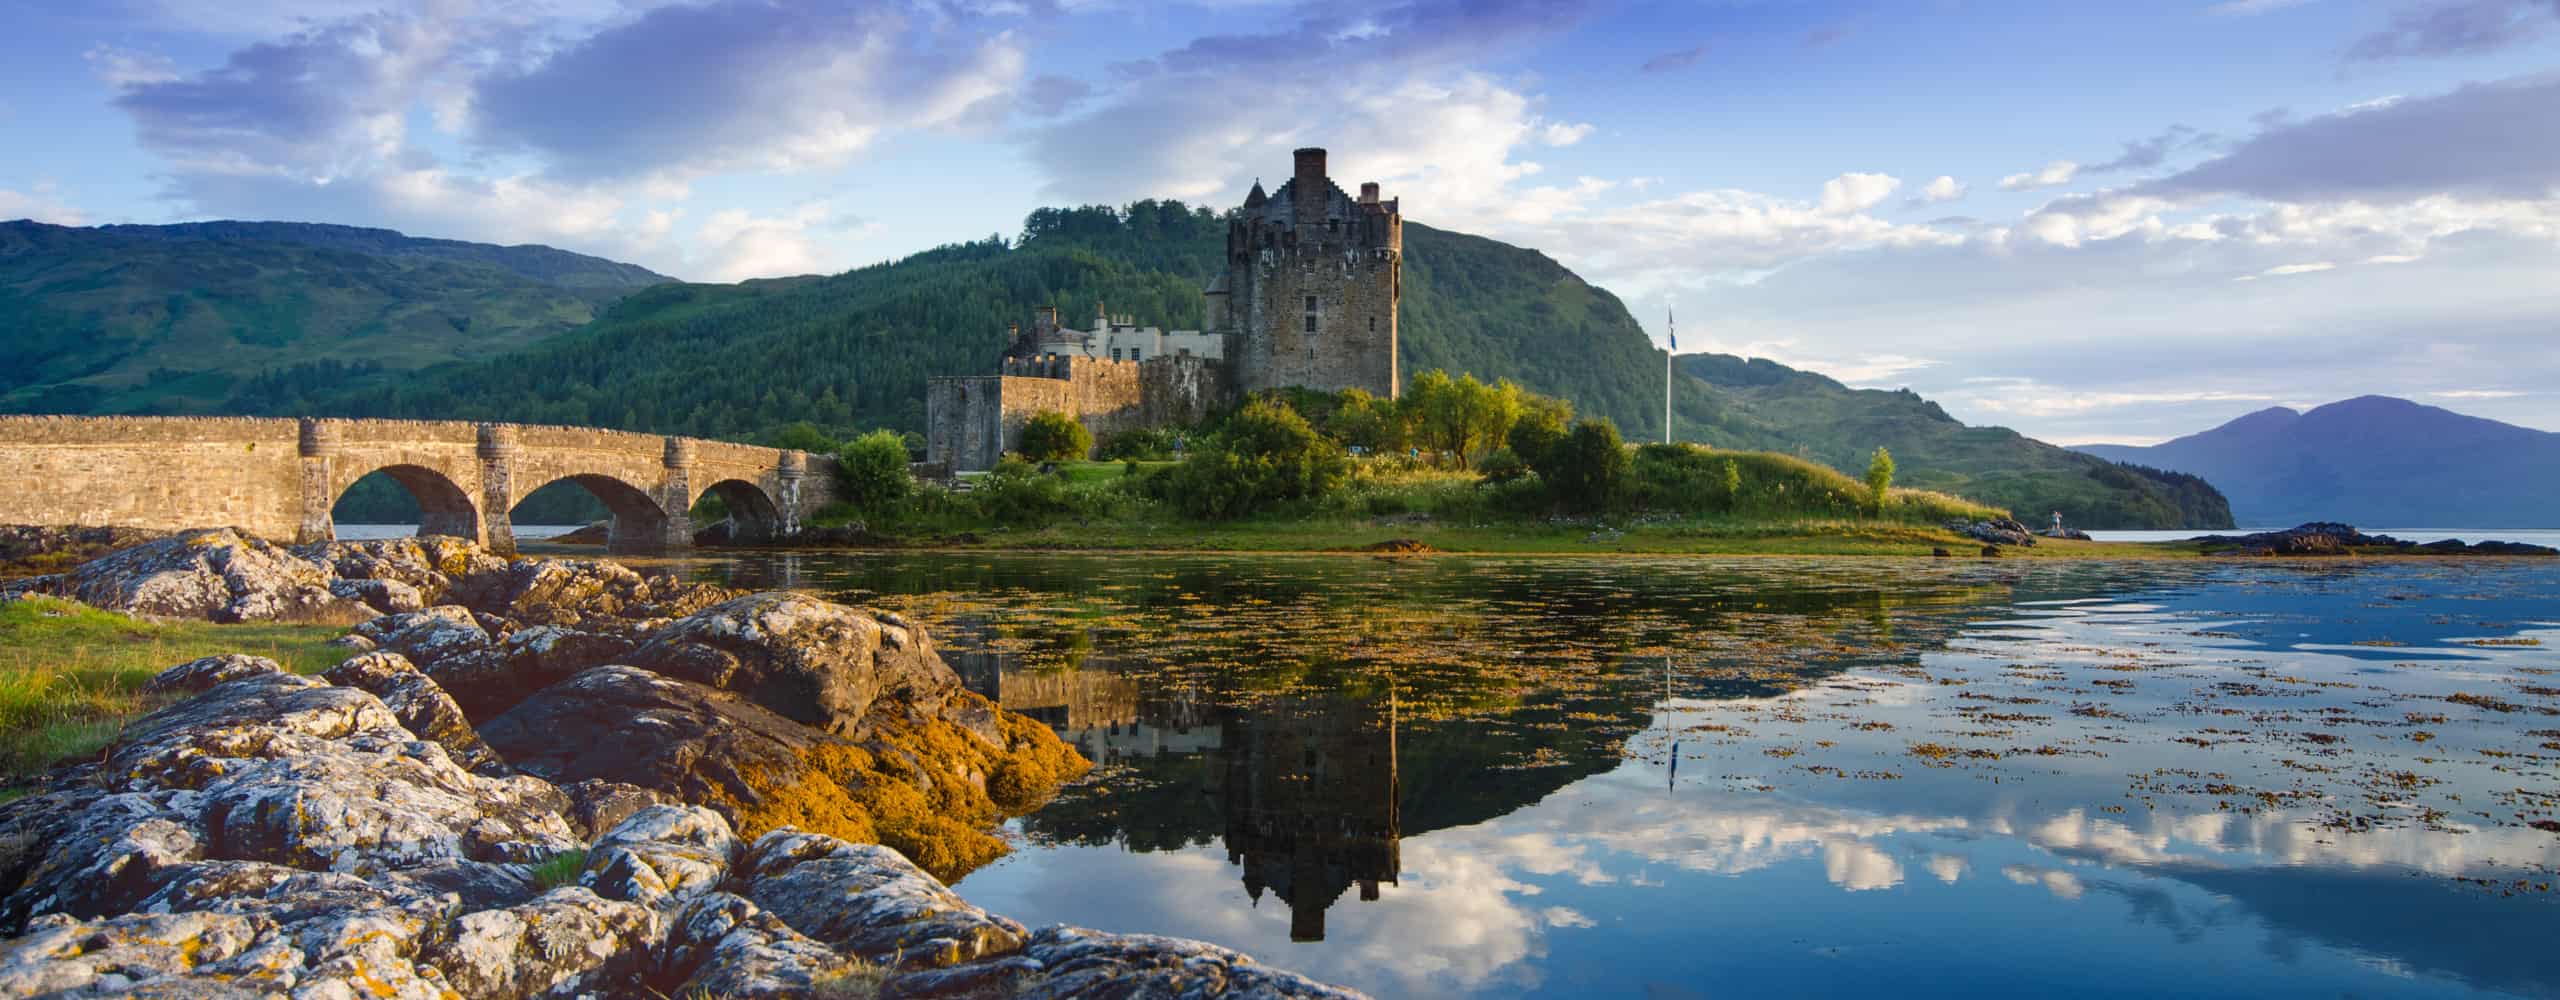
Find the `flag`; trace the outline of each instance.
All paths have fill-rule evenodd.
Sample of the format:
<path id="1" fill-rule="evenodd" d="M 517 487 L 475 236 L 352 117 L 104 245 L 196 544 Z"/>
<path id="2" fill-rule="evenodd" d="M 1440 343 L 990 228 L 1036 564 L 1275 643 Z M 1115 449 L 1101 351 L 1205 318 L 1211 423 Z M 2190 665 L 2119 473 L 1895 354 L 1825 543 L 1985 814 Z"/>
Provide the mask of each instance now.
<path id="1" fill-rule="evenodd" d="M 1667 310 L 1668 333 L 1670 349 L 1676 353 L 1677 348 L 1676 329 L 1676 310 Z"/>

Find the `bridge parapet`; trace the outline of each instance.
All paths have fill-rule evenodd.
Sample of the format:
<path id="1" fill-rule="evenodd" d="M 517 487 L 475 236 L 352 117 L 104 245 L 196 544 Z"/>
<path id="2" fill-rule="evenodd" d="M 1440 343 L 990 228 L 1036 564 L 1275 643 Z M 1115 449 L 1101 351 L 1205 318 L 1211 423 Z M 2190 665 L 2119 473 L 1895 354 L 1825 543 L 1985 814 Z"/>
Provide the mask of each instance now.
<path id="1" fill-rule="evenodd" d="M 707 493 L 729 501 L 735 537 L 772 538 L 795 534 L 808 513 L 833 498 L 833 458 L 729 442 L 593 428 L 456 421 L 283 418 L 0 415 L 0 523 L 121 525 L 165 530 L 222 524 L 280 541 L 315 541 L 335 536 L 330 509 L 354 482 L 380 471 L 420 501 L 421 533 L 466 536 L 505 553 L 515 548 L 509 512 L 531 492 L 565 478 L 597 494 L 614 514 L 613 544 L 618 552 L 686 547 L 693 541 L 689 510 Z"/>

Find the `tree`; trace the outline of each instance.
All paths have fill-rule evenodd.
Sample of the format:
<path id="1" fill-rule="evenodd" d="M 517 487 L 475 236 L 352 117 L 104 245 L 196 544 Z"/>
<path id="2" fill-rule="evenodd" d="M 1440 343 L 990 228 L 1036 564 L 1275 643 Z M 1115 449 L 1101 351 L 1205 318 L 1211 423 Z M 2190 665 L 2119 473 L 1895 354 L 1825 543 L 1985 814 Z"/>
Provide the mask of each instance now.
<path id="1" fill-rule="evenodd" d="M 1318 497 L 1337 489 L 1348 476 L 1349 462 L 1339 444 L 1317 433 L 1304 418 L 1284 403 L 1257 398 L 1229 418 L 1212 446 L 1195 452 L 1182 463 L 1150 481 L 1161 497 L 1194 517 L 1229 518 L 1247 516 L 1275 502 Z"/>
<path id="2" fill-rule="evenodd" d="M 1083 459 L 1091 452 L 1093 444 L 1089 431 L 1079 422 L 1057 411 L 1043 411 L 1029 418 L 1019 435 L 1016 451 L 1032 462 L 1070 461 Z"/>
<path id="3" fill-rule="evenodd" d="M 864 513 L 876 516 L 886 512 L 908 496 L 913 486 L 906 445 L 897 431 L 876 430 L 856 438 L 839 453 L 839 486 L 845 501 Z"/>
<path id="4" fill-rule="evenodd" d="M 808 421 L 800 421 L 777 428 L 768 439 L 771 447 L 821 454 L 834 453 L 841 447 L 841 443 Z"/>
<path id="5" fill-rule="evenodd" d="M 1730 457 L 1723 462 L 1723 482 L 1727 511 L 1737 511 L 1741 509 L 1743 484 L 1738 462 Z"/>
<path id="6" fill-rule="evenodd" d="M 1632 465 L 1615 424 L 1605 418 L 1578 421 L 1558 445 L 1550 450 L 1546 465 L 1537 470 L 1559 505 L 1580 512 L 1597 512 L 1610 509 L 1623 498 Z"/>
<path id="7" fill-rule="evenodd" d="M 1880 512 L 1883 508 L 1895 474 L 1895 464 L 1886 447 L 1879 446 L 1874 451 L 1865 475 L 1865 481 L 1871 495 L 1872 505 Z"/>

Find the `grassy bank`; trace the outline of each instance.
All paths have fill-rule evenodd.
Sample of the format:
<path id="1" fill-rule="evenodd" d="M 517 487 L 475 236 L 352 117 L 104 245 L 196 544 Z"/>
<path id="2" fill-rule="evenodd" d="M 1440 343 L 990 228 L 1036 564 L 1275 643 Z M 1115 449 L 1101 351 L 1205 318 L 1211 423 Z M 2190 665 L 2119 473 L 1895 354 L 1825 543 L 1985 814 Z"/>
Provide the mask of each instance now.
<path id="1" fill-rule="evenodd" d="M 140 690 L 143 683 L 169 666 L 210 655 L 240 653 L 269 657 L 301 673 L 316 673 L 348 654 L 325 643 L 345 630 L 336 627 L 261 624 L 221 625 L 197 622 L 147 622 L 69 602 L 36 598 L 0 602 L 0 785 L 64 758 L 93 753 L 112 739 L 126 720 L 155 706 Z"/>

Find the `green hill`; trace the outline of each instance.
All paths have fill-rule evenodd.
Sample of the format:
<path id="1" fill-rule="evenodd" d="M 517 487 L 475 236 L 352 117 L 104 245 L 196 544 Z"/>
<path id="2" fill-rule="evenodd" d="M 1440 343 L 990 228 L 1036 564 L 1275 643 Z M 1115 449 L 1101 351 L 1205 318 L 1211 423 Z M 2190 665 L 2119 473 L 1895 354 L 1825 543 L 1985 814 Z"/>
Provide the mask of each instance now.
<path id="1" fill-rule="evenodd" d="M 142 384 L 89 400 L 45 395 L 69 410 L 185 409 L 219 398 L 228 412 L 540 421 L 750 439 L 802 420 L 843 435 L 861 427 L 923 428 L 923 382 L 932 375 L 992 372 L 1010 326 L 1045 304 L 1080 324 L 1098 305 L 1168 328 L 1197 328 L 1204 318 L 1199 290 L 1221 261 L 1225 224 L 1220 214 L 1168 201 L 1038 211 L 1019 236 L 955 244 L 846 273 L 717 285 L 664 282 L 621 296 L 574 330 L 556 321 L 618 292 L 525 283 L 532 268 L 506 255 L 539 248 L 479 247 L 341 227 L 295 227 L 304 243 L 281 242 L 254 223 L 160 228 L 147 238 L 96 230 L 37 229 L 126 241 L 117 257 L 86 243 L 77 273 L 104 275 L 127 301 L 137 288 L 208 289 L 163 298 L 299 305 L 325 285 L 329 302 L 363 301 L 381 315 L 402 317 L 410 336 L 332 334 L 339 347 L 294 357 L 283 347 L 247 360 L 223 355 L 245 337 L 310 346 L 309 321 L 276 304 L 272 323 L 204 304 L 178 313 L 218 332 L 142 360 L 116 360 L 108 370 Z M 1999 429 L 1967 428 L 1911 394 L 1851 390 L 1828 379 L 1763 362 L 1703 355 L 1686 358 L 1676 425 L 1685 440 L 1797 453 L 1858 475 L 1877 444 L 1895 451 L 1905 484 L 1953 491 L 2037 517 L 2055 508 L 2087 527 L 2224 527 L 2229 515 L 2209 486 L 2082 456 Z M 1618 422 L 1632 441 L 1660 437 L 1660 355 L 1619 300 L 1537 251 L 1408 222 L 1401 350 L 1406 373 L 1438 368 L 1512 380 Z M 38 384 L 88 381 L 77 343 L 26 351 L 51 368 Z M 466 306 L 498 312 L 550 305 L 552 325 L 521 321 L 500 336 L 488 318 L 436 325 Z M 85 295 L 65 277 L 26 301 L 56 311 Z M 119 268 L 176 272 L 183 266 L 205 270 L 203 284 L 126 275 Z M 200 371 L 225 371 L 259 373 L 215 382 Z M 206 384 L 185 394 L 169 388 L 193 377 Z M 197 254 L 215 236 L 226 253 Z M 8 262 L 0 275 L 43 268 Z M 417 363 L 474 358 L 409 372 Z"/>
<path id="2" fill-rule="evenodd" d="M 2072 525 L 2087 528 L 2224 528 L 2233 525 L 2229 503 L 2204 479 L 2109 461 L 2031 439 L 2007 428 L 1967 426 L 1910 390 L 1855 390 L 1827 377 L 1767 361 L 1701 353 L 1676 359 L 1682 379 L 1674 392 L 1676 436 L 1721 447 L 1788 452 L 1856 474 L 1879 445 L 1893 453 L 1901 485 L 1947 492 L 2010 509 L 2021 519 L 2037 526 L 2056 510 Z"/>
<path id="3" fill-rule="evenodd" d="M 589 322 L 598 306 L 665 279 L 636 266 L 535 246 L 506 247 L 412 238 L 386 230 L 286 223 L 211 222 L 170 226 L 63 227 L 18 220 L 0 223 L 0 410 L 27 412 L 201 412 L 218 408 L 261 372 L 328 360 L 344 370 L 407 369 L 515 350 Z"/>

